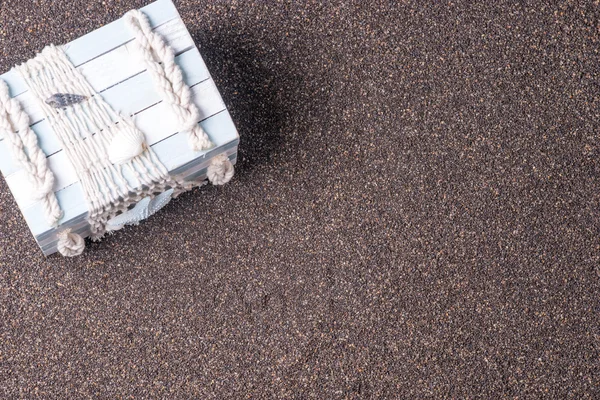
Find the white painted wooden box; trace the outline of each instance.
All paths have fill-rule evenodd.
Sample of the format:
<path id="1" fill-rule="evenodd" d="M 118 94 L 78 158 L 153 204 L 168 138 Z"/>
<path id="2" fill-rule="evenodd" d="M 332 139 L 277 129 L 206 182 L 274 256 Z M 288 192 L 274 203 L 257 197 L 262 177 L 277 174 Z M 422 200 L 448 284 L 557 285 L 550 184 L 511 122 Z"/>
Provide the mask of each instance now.
<path id="1" fill-rule="evenodd" d="M 200 110 L 200 124 L 215 145 L 209 150 L 197 152 L 191 150 L 183 132 L 178 132 L 176 123 L 161 111 L 164 106 L 144 65 L 132 56 L 133 37 L 122 18 L 63 46 L 66 54 L 72 63 L 111 107 L 123 115 L 133 117 L 136 125 L 145 134 L 147 142 L 170 173 L 188 180 L 205 179 L 210 160 L 223 153 L 235 164 L 239 137 L 231 118 L 198 50 L 172 2 L 168 0 L 159 0 L 141 9 L 147 17 L 154 32 L 158 33 L 175 52 L 176 62 L 182 70 L 185 82 L 191 89 L 194 102 Z M 52 228 L 45 220 L 40 202 L 31 199 L 25 172 L 13 159 L 4 139 L 0 137 L 0 169 L 38 244 L 46 256 L 57 251 L 58 231 L 69 228 L 83 237 L 90 236 L 90 228 L 86 220 L 88 210 L 78 178 L 48 123 L 19 76 L 12 70 L 0 76 L 8 84 L 11 96 L 20 102 L 24 111 L 29 115 L 31 126 L 38 138 L 39 145 L 47 157 L 49 167 L 55 176 L 54 191 L 64 215 L 58 228 Z"/>

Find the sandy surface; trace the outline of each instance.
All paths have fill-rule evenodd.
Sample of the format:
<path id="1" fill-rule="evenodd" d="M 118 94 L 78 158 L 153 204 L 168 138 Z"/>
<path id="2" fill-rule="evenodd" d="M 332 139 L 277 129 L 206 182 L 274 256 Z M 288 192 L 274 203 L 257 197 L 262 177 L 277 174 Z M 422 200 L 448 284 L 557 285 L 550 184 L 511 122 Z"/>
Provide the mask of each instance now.
<path id="1" fill-rule="evenodd" d="M 224 188 L 208 188 L 185 195 L 139 227 L 127 229 L 94 245 L 79 259 L 43 258 L 2 179 L 0 188 L 0 398 L 224 398 L 548 398 L 600 398 L 600 288 L 599 9 L 599 2 L 572 2 L 559 8 L 537 0 L 528 6 L 462 2 L 358 1 L 354 3 L 253 1 L 239 2 L 182 0 L 177 3 L 238 126 L 242 139 L 237 177 Z M 116 18 L 144 1 L 49 1 L 7 0 L 0 2 L 0 66 L 3 70 L 32 56 L 47 43 L 65 43 Z"/>

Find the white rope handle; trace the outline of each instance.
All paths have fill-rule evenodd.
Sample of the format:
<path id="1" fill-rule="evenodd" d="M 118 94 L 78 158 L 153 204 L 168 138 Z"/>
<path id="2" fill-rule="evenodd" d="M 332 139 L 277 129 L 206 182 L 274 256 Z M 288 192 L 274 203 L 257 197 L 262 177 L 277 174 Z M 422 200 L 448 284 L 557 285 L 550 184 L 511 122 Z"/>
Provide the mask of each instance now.
<path id="1" fill-rule="evenodd" d="M 188 141 L 194 152 L 214 147 L 208 136 L 199 125 L 200 113 L 198 109 L 191 99 L 191 91 L 184 81 L 182 71 L 175 62 L 175 55 L 172 48 L 166 44 L 162 38 L 153 31 L 146 16 L 140 10 L 130 10 L 124 17 L 126 24 L 133 33 L 140 52 L 156 88 L 177 117 L 181 131 L 188 132 Z"/>
<path id="2" fill-rule="evenodd" d="M 54 175 L 48 166 L 46 156 L 40 148 L 37 137 L 30 127 L 29 116 L 22 109 L 20 103 L 9 95 L 9 88 L 5 81 L 0 79 L 0 134 L 4 137 L 14 159 L 18 164 L 24 168 L 32 185 L 32 195 L 35 200 L 41 200 L 45 215 L 48 223 L 55 228 L 63 214 L 59 206 L 53 190 L 54 182 Z"/>

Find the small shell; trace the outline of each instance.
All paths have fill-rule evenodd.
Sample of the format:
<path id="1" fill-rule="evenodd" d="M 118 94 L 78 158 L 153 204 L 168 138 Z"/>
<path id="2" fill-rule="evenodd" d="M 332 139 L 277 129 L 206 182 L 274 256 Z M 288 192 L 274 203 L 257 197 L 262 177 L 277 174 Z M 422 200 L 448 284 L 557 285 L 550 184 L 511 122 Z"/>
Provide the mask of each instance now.
<path id="1" fill-rule="evenodd" d="M 63 93 L 56 93 L 44 101 L 49 105 L 55 108 L 64 108 L 70 106 L 74 104 L 80 103 L 88 98 L 82 95 Z"/>
<path id="2" fill-rule="evenodd" d="M 127 127 L 127 128 L 119 131 L 113 138 L 108 149 L 108 154 L 110 162 L 114 164 L 122 164 L 126 163 L 130 160 L 139 155 L 144 151 L 146 147 L 144 135 L 140 130 L 132 127 Z"/>

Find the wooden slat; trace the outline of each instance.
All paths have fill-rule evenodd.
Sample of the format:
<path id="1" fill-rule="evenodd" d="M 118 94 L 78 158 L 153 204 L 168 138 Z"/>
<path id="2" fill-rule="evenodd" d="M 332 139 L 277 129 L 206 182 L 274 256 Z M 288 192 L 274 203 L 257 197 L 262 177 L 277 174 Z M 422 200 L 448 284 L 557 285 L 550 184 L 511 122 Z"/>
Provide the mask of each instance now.
<path id="1" fill-rule="evenodd" d="M 123 115 L 133 115 L 154 105 L 161 101 L 161 97 L 154 89 L 152 79 L 146 71 L 108 89 L 101 94 L 108 104 Z M 183 71 L 186 84 L 192 86 L 209 79 L 210 75 L 197 49 L 194 48 L 176 57 L 176 61 Z M 41 149 L 52 159 L 62 147 L 48 122 L 44 119 L 32 127 L 38 138 Z M 0 140 L 0 169 L 6 178 L 22 169 L 19 165 L 15 164 L 5 142 Z M 147 130 L 152 136 L 147 139 L 153 143 L 169 134 L 168 130 L 163 132 L 156 129 Z M 165 127 L 165 121 L 160 126 Z M 137 117 L 136 122 L 141 119 Z M 150 128 L 156 127 L 153 124 Z M 60 170 L 56 170 L 59 175 Z"/>
<path id="2" fill-rule="evenodd" d="M 119 19 L 96 30 L 76 39 L 64 46 L 67 55 L 75 66 L 79 66 L 116 48 L 134 39 L 134 37 L 125 24 L 124 19 Z M 150 23 L 152 27 L 157 27 L 179 17 L 178 11 L 170 0 L 159 0 L 141 9 L 149 19 Z M 15 96 L 28 90 L 21 79 L 12 70 L 0 76 L 0 77 L 7 82 L 11 90 L 11 96 Z"/>
<path id="3" fill-rule="evenodd" d="M 140 61 L 136 55 L 137 50 L 135 41 L 131 41 L 113 50 L 78 67 L 78 69 L 90 84 L 97 92 L 101 92 L 107 88 L 133 76 L 145 70 L 145 65 Z M 194 42 L 181 19 L 177 18 L 154 29 L 172 49 L 176 55 L 178 55 L 190 49 L 195 48 Z"/>
<path id="4" fill-rule="evenodd" d="M 129 41 L 113 50 L 76 67 L 83 75 L 95 91 L 101 92 L 107 88 L 120 82 L 145 70 L 145 65 L 136 58 L 136 45 L 134 41 Z M 194 47 L 194 43 L 185 26 L 180 18 L 176 18 L 154 29 L 174 51 L 178 55 Z M 10 77 L 9 86 L 11 93 L 19 92 L 12 96 L 18 98 L 20 102 L 27 104 L 30 102 L 23 95 L 29 93 L 21 78 L 12 70 L 7 73 Z M 32 123 L 37 122 L 32 119 Z"/>
<path id="5" fill-rule="evenodd" d="M 182 132 L 176 134 L 152 146 L 159 159 L 169 171 L 175 171 L 182 166 L 199 158 L 208 159 L 219 153 L 221 148 L 233 142 L 237 145 L 239 138 L 237 131 L 228 112 L 225 110 L 199 123 L 215 144 L 215 148 L 201 152 L 195 152 L 190 149 L 187 142 L 187 134 Z M 56 193 L 59 204 L 65 215 L 61 222 L 68 221 L 86 212 L 87 208 L 80 184 L 77 182 L 61 190 Z M 36 236 L 52 229 L 45 220 L 43 210 L 39 202 L 31 202 L 27 207 L 20 207 L 32 232 Z"/>

